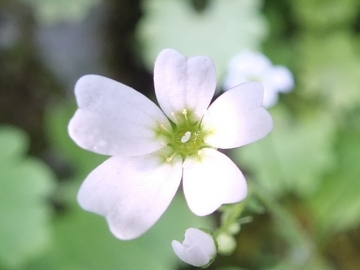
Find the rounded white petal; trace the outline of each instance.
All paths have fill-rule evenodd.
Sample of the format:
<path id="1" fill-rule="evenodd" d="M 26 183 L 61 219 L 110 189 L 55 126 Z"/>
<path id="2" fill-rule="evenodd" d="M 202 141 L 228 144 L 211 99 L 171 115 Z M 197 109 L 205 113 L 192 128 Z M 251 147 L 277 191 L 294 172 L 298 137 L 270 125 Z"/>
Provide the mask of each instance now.
<path id="1" fill-rule="evenodd" d="M 185 109 L 193 113 L 196 121 L 200 119 L 210 103 L 215 91 L 216 85 L 216 73 L 214 64 L 210 57 L 200 56 L 187 58 L 178 52 L 172 49 L 164 49 L 159 55 L 156 60 L 154 70 L 154 81 L 156 96 L 161 108 L 170 119 L 176 123 L 180 122 L 176 118 L 176 113 L 180 113 Z"/>
<path id="2" fill-rule="evenodd" d="M 191 265 L 198 267 L 205 266 L 215 257 L 216 253 L 216 246 L 213 237 L 206 233 L 198 229 L 192 228 L 188 228 L 185 233 L 185 238 L 182 244 L 176 240 L 172 241 L 172 246 L 175 253 L 181 260 Z"/>
<path id="3" fill-rule="evenodd" d="M 232 88 L 237 86 L 238 85 L 249 81 L 248 77 L 243 74 L 241 74 L 237 72 L 228 72 L 225 77 L 223 85 L 223 90 L 226 91 L 230 90 Z"/>
<path id="4" fill-rule="evenodd" d="M 198 156 L 188 157 L 183 164 L 183 185 L 185 197 L 189 207 L 193 213 L 199 216 L 202 216 L 210 214 L 219 208 L 222 204 L 238 202 L 246 197 L 247 193 L 247 187 L 245 179 L 238 167 L 225 155 L 214 149 L 206 148 L 201 150 Z"/>
<path id="5" fill-rule="evenodd" d="M 271 89 L 266 88 L 264 92 L 263 106 L 266 108 L 269 108 L 273 106 L 277 103 L 279 94 L 278 93 L 278 92 Z"/>
<path id="6" fill-rule="evenodd" d="M 91 212 L 105 216 L 109 225 L 111 232 L 120 239 L 127 240 L 135 238 L 147 231 L 160 217 L 168 207 L 176 192 L 180 183 L 181 179 L 182 170 L 181 166 L 182 162 L 181 158 L 174 156 L 171 163 L 164 162 L 162 155 L 163 150 L 149 155 L 137 157 L 112 157 L 103 163 L 92 172 L 91 172 L 82 185 L 78 194 L 78 201 L 81 207 Z"/>
<path id="7" fill-rule="evenodd" d="M 294 86 L 294 81 L 292 73 L 286 67 L 282 66 L 274 66 L 274 67 L 268 70 L 265 75 L 264 79 L 264 83 L 265 87 L 270 86 L 268 87 L 277 90 L 275 91 L 282 92 L 288 92 L 292 90 Z M 267 90 L 266 88 L 265 91 Z"/>
<path id="8" fill-rule="evenodd" d="M 233 148 L 248 144 L 264 137 L 269 133 L 273 126 L 272 118 L 268 112 L 262 107 L 263 101 L 263 89 L 261 84 L 256 82 L 249 82 L 237 86 L 221 95 L 209 108 L 202 121 L 202 127 L 206 130 L 212 132 L 204 138 L 205 142 L 217 148 Z"/>
<path id="9" fill-rule="evenodd" d="M 229 66 L 229 71 L 234 72 L 238 72 L 244 74 L 248 76 L 258 76 L 262 74 L 272 65 L 270 60 L 267 57 L 260 53 L 247 51 L 245 51 L 235 55 L 230 61 Z"/>
<path id="10" fill-rule="evenodd" d="M 150 100 L 140 93 L 125 85 L 105 77 L 94 75 L 86 75 L 79 79 L 75 87 L 75 94 L 79 108 L 71 120 L 68 127 L 70 137 L 81 147 L 100 154 L 134 156 L 147 154 L 158 150 L 162 148 L 164 144 L 164 139 L 156 135 L 155 129 L 161 124 L 171 129 L 169 121 L 160 109 Z"/>
<path id="11" fill-rule="evenodd" d="M 242 83 L 251 81 L 255 81 L 262 82 L 264 75 L 267 71 L 272 66 L 271 62 L 267 57 L 260 53 L 247 51 L 245 51 L 235 55 L 229 62 L 227 74 L 224 80 L 223 85 L 224 90 L 228 90 Z"/>

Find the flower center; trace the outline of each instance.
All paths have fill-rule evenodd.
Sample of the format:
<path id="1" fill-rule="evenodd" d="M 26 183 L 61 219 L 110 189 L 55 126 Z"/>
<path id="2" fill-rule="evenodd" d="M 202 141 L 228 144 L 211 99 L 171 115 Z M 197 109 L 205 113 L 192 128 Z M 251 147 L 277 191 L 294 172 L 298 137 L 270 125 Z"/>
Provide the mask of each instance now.
<path id="1" fill-rule="evenodd" d="M 201 128 L 201 120 L 197 121 L 191 121 L 189 117 L 189 113 L 185 109 L 183 112 L 176 115 L 176 118 L 178 123 L 176 124 L 172 122 L 172 130 L 165 129 L 162 125 L 157 130 L 157 134 L 165 137 L 168 146 L 172 148 L 171 157 L 177 154 L 181 156 L 184 161 L 186 157 L 193 155 L 197 155 L 199 151 L 203 148 L 207 147 L 211 147 L 204 142 L 204 138 L 208 133 Z M 171 161 L 171 158 L 166 160 Z"/>

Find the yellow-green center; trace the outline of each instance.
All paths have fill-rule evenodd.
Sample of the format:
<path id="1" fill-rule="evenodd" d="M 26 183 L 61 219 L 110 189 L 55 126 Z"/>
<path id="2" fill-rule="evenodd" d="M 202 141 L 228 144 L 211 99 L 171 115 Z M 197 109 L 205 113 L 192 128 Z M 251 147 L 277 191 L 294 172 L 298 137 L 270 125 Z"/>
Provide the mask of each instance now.
<path id="1" fill-rule="evenodd" d="M 161 125 L 157 132 L 160 135 L 165 137 L 167 145 L 173 149 L 171 156 L 172 156 L 177 154 L 181 156 L 183 160 L 187 157 L 193 155 L 197 155 L 202 148 L 211 147 L 204 142 L 204 138 L 208 133 L 201 129 L 201 120 L 195 121 L 193 120 L 191 121 L 187 111 L 185 110 L 181 113 L 177 114 L 177 123 L 172 123 L 172 130 L 166 129 Z"/>

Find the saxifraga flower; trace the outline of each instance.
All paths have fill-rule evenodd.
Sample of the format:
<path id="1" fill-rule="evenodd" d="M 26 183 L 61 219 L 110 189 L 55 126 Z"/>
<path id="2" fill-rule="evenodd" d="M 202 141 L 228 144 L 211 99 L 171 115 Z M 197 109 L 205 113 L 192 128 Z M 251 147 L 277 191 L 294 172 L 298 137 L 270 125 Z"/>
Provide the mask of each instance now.
<path id="1" fill-rule="evenodd" d="M 209 106 L 216 87 L 215 67 L 211 58 L 200 56 L 187 58 L 175 50 L 165 49 L 159 55 L 155 63 L 154 74 L 155 91 L 160 108 L 147 98 L 130 87 L 110 79 L 96 75 L 87 75 L 80 78 L 75 87 L 75 96 L 79 107 L 69 124 L 69 136 L 82 148 L 111 157 L 90 173 L 83 183 L 78 194 L 78 202 L 83 209 L 105 216 L 113 235 L 124 240 L 136 238 L 145 232 L 160 218 L 171 202 L 179 186 L 182 178 L 184 192 L 187 203 L 192 212 L 200 216 L 209 215 L 223 204 L 239 202 L 247 196 L 247 186 L 243 175 L 236 165 L 225 155 L 217 151 L 217 148 L 225 149 L 238 147 L 258 140 L 267 135 L 272 128 L 272 119 L 268 112 L 262 107 L 263 91 L 261 84 L 256 82 L 242 84 L 223 94 Z"/>

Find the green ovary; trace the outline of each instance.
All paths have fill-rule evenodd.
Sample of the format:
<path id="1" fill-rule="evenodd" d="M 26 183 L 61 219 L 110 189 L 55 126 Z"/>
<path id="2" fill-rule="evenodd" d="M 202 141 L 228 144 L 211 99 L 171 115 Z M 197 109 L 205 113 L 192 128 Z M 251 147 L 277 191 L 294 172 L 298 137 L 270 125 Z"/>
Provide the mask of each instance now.
<path id="1" fill-rule="evenodd" d="M 197 124 L 192 126 L 188 125 L 182 126 L 175 126 L 172 136 L 168 142 L 168 145 L 173 148 L 174 152 L 180 155 L 184 158 L 191 155 L 197 154 L 199 150 L 208 146 L 204 142 L 205 133 L 201 131 Z"/>

